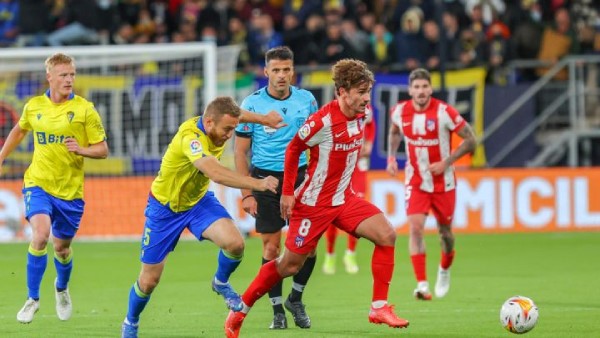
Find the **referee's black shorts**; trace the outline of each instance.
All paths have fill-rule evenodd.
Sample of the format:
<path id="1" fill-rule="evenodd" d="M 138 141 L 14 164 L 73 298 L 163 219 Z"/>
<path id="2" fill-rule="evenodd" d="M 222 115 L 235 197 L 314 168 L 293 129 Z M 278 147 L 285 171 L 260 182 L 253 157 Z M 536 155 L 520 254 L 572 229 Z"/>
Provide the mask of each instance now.
<path id="1" fill-rule="evenodd" d="M 252 195 L 255 197 L 257 204 L 257 212 L 255 226 L 257 233 L 275 233 L 280 231 L 285 226 L 285 222 L 280 215 L 280 205 L 281 191 L 283 180 L 283 172 L 278 172 L 260 169 L 254 167 L 251 171 L 251 176 L 257 178 L 263 178 L 267 176 L 272 176 L 279 179 L 279 183 L 276 194 L 268 190 L 263 192 L 256 191 L 252 191 Z M 306 166 L 302 166 L 298 170 L 297 178 L 295 183 L 295 187 L 298 187 L 304 179 L 306 170 Z"/>

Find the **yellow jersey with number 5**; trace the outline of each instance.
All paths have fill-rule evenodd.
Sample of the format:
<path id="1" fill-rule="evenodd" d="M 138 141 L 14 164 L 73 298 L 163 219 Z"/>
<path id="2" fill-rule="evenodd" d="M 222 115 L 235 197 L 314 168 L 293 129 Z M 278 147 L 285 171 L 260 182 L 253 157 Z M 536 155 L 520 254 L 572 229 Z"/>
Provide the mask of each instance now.
<path id="1" fill-rule="evenodd" d="M 223 153 L 224 146 L 215 146 L 204 130 L 201 117 L 195 117 L 182 123 L 178 131 L 169 145 L 162 159 L 160 170 L 151 187 L 152 194 L 161 204 L 166 205 L 174 212 L 181 212 L 191 209 L 207 193 L 210 179 L 197 169 L 193 164 L 196 160 L 206 156 L 213 156 L 219 159 Z"/>
<path id="2" fill-rule="evenodd" d="M 32 132 L 34 141 L 34 149 L 32 161 L 24 176 L 24 188 L 36 186 L 41 188 L 50 195 L 66 200 L 71 200 L 83 198 L 83 157 L 69 151 L 64 143 L 67 138 L 72 138 L 76 139 L 80 147 L 87 147 L 91 144 L 96 144 L 106 140 L 106 134 L 99 115 L 92 103 L 79 96 L 72 94 L 67 101 L 57 104 L 51 101 L 48 90 L 44 95 L 33 97 L 25 106 L 19 122 L 20 128 Z"/>

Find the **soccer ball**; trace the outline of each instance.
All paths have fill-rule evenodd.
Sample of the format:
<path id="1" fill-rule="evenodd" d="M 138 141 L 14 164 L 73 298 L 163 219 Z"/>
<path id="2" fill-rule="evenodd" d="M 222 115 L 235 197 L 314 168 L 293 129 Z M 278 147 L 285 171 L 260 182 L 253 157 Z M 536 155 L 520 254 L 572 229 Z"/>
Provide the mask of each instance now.
<path id="1" fill-rule="evenodd" d="M 530 298 L 522 296 L 514 296 L 505 301 L 500 310 L 500 320 L 503 327 L 507 330 L 513 333 L 520 334 L 528 332 L 533 329 L 537 322 L 538 316 L 539 315 L 538 308 Z"/>

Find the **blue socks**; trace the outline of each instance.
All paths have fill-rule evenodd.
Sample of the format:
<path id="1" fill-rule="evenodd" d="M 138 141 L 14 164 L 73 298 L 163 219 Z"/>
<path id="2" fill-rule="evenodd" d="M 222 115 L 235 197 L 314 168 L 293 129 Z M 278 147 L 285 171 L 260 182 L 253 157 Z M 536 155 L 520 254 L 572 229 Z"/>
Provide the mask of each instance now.
<path id="1" fill-rule="evenodd" d="M 47 249 L 45 248 L 42 250 L 36 250 L 29 246 L 27 258 L 27 277 L 28 297 L 38 301 L 40 297 L 39 292 L 42 279 L 46 269 L 47 263 Z"/>
<path id="2" fill-rule="evenodd" d="M 218 281 L 223 283 L 227 283 L 231 274 L 235 271 L 240 264 L 243 256 L 244 255 L 237 257 L 220 249 L 218 257 L 218 264 L 217 271 L 215 277 Z"/>
<path id="3" fill-rule="evenodd" d="M 140 315 L 149 301 L 150 299 L 150 294 L 147 294 L 141 291 L 139 287 L 138 281 L 136 281 L 130 290 L 129 296 L 129 300 L 128 311 L 126 318 L 129 323 L 136 326 L 139 320 Z"/>
<path id="4" fill-rule="evenodd" d="M 57 274 L 56 288 L 59 292 L 64 291 L 67 287 L 69 281 L 73 266 L 73 262 L 72 258 L 73 254 L 72 248 L 67 258 L 60 258 L 55 252 L 54 259 L 54 263 L 56 268 Z"/>

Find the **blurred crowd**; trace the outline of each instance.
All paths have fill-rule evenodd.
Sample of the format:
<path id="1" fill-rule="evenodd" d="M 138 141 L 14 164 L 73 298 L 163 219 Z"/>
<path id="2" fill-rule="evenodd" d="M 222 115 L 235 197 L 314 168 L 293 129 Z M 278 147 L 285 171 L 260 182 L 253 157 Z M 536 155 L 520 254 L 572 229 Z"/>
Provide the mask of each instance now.
<path id="1" fill-rule="evenodd" d="M 413 69 L 417 67 L 438 68 L 443 58 L 450 69 L 483 65 L 488 67 L 491 82 L 503 84 L 502 66 L 511 59 L 536 59 L 552 63 L 569 54 L 590 54 L 600 52 L 600 20 L 597 0 L 313 0 L 21 0 L 0 0 L 0 47 L 83 45 L 87 44 L 135 44 L 200 41 L 214 41 L 219 45 L 240 44 L 243 48 L 239 63 L 240 69 L 260 72 L 266 50 L 279 45 L 288 45 L 295 53 L 297 65 L 315 65 L 330 64 L 342 58 L 351 57 L 367 61 L 376 71 L 385 72 Z M 534 78 L 544 71 L 539 68 L 524 76 Z"/>

